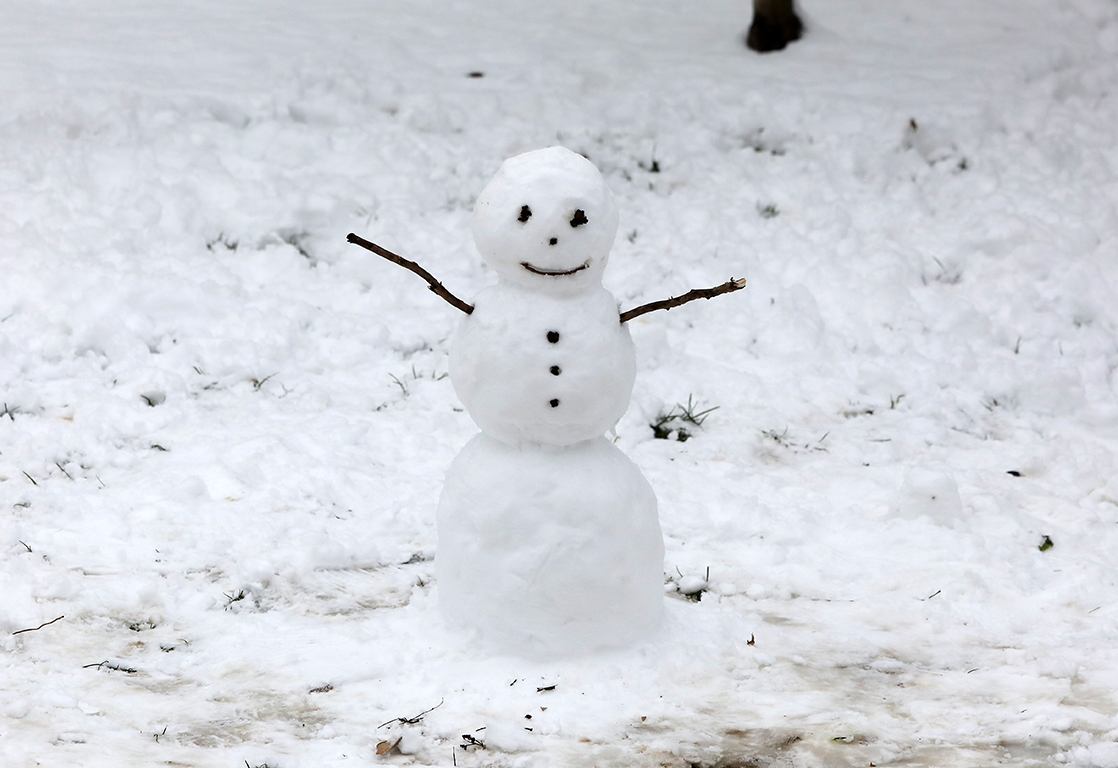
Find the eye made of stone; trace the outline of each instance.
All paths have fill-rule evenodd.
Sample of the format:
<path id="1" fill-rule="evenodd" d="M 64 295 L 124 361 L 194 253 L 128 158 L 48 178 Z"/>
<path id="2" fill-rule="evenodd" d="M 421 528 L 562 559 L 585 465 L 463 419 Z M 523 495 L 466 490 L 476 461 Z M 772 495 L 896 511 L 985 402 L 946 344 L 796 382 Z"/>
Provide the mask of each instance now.
<path id="1" fill-rule="evenodd" d="M 571 228 L 575 228 L 588 223 L 587 217 L 582 209 L 576 209 L 570 221 Z"/>
<path id="2" fill-rule="evenodd" d="M 532 215 L 532 211 L 528 205 L 523 205 L 520 210 L 519 214 L 518 219 L 521 223 L 527 222 Z"/>

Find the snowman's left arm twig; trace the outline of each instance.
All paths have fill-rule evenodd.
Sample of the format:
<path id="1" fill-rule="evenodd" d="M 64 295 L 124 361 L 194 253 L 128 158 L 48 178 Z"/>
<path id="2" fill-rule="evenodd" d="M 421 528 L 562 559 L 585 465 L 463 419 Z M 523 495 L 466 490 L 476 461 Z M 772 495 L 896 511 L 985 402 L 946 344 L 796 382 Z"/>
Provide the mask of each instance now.
<path id="1" fill-rule="evenodd" d="M 645 304 L 623 312 L 620 316 L 620 322 L 624 323 L 641 315 L 658 310 L 668 310 L 697 299 L 708 299 L 745 288 L 746 279 L 732 279 L 722 284 L 708 289 L 694 289 L 680 296 Z"/>
<path id="2" fill-rule="evenodd" d="M 347 241 L 362 247 L 415 273 L 427 281 L 430 290 L 464 313 L 471 314 L 474 308 L 454 295 L 421 266 L 355 234 L 350 232 L 347 237 Z"/>

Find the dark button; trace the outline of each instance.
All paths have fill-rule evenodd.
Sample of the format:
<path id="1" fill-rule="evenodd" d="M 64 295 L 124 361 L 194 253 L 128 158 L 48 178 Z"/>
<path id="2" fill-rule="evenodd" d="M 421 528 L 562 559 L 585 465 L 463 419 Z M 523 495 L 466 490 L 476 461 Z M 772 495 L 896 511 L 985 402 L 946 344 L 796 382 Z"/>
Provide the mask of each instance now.
<path id="1" fill-rule="evenodd" d="M 558 240 L 557 238 L 553 237 L 549 239 L 549 244 L 553 246 L 557 244 Z"/>
<path id="2" fill-rule="evenodd" d="M 550 406 L 554 408 L 558 406 L 560 401 L 557 399 L 553 399 L 551 400 L 550 401 Z"/>
<path id="3" fill-rule="evenodd" d="M 556 343 L 559 341 L 560 335 L 557 331 L 547 331 L 547 340 L 551 343 Z"/>
<path id="4" fill-rule="evenodd" d="M 556 376 L 560 375 L 561 371 L 560 367 L 556 365 L 550 367 L 550 373 Z"/>

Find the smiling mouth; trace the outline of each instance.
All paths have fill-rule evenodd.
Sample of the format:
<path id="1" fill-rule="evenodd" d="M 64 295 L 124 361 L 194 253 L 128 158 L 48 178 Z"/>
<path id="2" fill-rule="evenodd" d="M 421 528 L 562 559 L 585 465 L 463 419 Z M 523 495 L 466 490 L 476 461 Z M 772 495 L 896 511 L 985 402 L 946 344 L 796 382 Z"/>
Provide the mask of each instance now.
<path id="1" fill-rule="evenodd" d="M 590 261 L 588 260 L 579 266 L 569 270 L 547 270 L 538 268 L 527 262 L 521 262 L 521 266 L 527 270 L 535 274 L 547 276 L 564 276 L 574 274 L 590 266 Z"/>

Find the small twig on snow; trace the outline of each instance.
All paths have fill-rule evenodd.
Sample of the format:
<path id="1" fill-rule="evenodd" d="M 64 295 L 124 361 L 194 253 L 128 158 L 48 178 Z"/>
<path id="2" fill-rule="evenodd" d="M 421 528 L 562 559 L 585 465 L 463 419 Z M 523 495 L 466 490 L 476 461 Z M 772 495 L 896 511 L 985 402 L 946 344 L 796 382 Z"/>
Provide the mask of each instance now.
<path id="1" fill-rule="evenodd" d="M 470 747 L 477 747 L 483 749 L 486 747 L 484 742 L 469 734 L 462 734 L 463 743 L 461 746 L 464 750 Z"/>
<path id="2" fill-rule="evenodd" d="M 85 665 L 81 668 L 105 668 L 112 671 L 121 671 L 129 674 L 133 674 L 138 672 L 137 668 L 126 667 L 112 663 L 107 660 L 99 663 Z"/>
<path id="3" fill-rule="evenodd" d="M 620 322 L 624 323 L 641 315 L 658 310 L 667 310 L 698 299 L 709 299 L 723 294 L 740 290 L 746 286 L 746 279 L 732 279 L 722 284 L 708 289 L 694 289 L 680 296 L 645 304 L 623 312 L 620 316 Z"/>
<path id="4" fill-rule="evenodd" d="M 400 256 L 358 236 L 351 232 L 347 237 L 347 241 L 360 246 L 419 275 L 429 284 L 429 289 L 456 308 L 467 314 L 473 313 L 473 306 L 461 300 L 448 290 L 426 270 L 416 263 Z"/>
<path id="5" fill-rule="evenodd" d="M 445 699 L 441 699 L 439 703 L 415 716 L 410 718 L 405 718 L 401 717 L 391 719 L 378 726 L 378 728 L 394 723 L 413 725 L 421 721 L 425 715 L 433 711 L 443 705 Z"/>
<path id="6" fill-rule="evenodd" d="M 42 624 L 37 627 L 19 630 L 11 633 L 12 635 L 16 635 L 40 630 L 47 626 L 48 626 L 65 618 L 64 615 Z M 29 547 L 27 551 L 31 551 Z M 28 545 L 24 544 L 25 548 Z"/>

